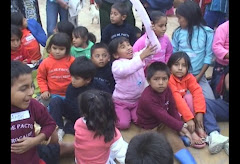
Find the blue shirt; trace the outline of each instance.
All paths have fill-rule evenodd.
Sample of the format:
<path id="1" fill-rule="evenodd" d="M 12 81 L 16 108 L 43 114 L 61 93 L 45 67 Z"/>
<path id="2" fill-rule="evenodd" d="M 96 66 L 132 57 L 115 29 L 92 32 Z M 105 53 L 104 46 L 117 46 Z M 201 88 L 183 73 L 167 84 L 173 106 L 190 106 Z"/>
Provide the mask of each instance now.
<path id="1" fill-rule="evenodd" d="M 175 30 L 173 34 L 172 43 L 173 49 L 173 53 L 179 51 L 183 51 L 187 53 L 190 58 L 192 67 L 192 69 L 191 74 L 195 75 L 199 74 L 204 64 L 211 64 L 213 56 L 212 45 L 214 33 L 214 31 L 210 28 L 206 26 L 203 26 L 203 28 L 195 26 L 194 26 L 193 30 L 192 39 L 191 44 L 192 42 L 192 49 L 191 46 L 187 43 L 189 43 L 188 38 L 188 34 L 189 36 L 187 29 L 183 29 L 180 27 Z"/>

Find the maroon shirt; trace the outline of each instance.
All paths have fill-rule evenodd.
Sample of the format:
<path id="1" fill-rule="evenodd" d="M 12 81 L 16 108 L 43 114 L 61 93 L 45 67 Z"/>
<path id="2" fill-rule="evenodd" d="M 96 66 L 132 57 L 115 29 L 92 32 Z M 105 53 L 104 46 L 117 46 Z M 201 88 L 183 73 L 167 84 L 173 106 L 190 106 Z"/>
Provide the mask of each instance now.
<path id="1" fill-rule="evenodd" d="M 166 88 L 164 92 L 160 93 L 157 92 L 152 89 L 151 86 L 147 86 L 141 95 L 139 102 L 137 111 L 137 115 L 138 119 L 137 118 L 137 123 L 141 128 L 148 129 L 152 129 L 158 126 L 162 123 L 164 124 L 170 128 L 179 132 L 182 128 L 184 123 L 181 119 L 180 115 L 178 113 L 172 93 L 169 87 Z"/>
<path id="2" fill-rule="evenodd" d="M 51 136 L 56 127 L 56 123 L 50 115 L 45 106 L 44 106 L 36 100 L 32 98 L 28 108 L 24 110 L 12 106 L 11 109 L 11 144 L 16 143 L 16 142 L 18 138 L 29 137 L 34 137 L 35 135 L 34 122 L 38 123 L 41 127 L 41 129 L 40 133 L 44 133 L 46 135 L 47 139 Z M 36 146 L 35 146 L 23 154 L 21 154 L 11 153 L 11 164 L 16 164 L 20 163 L 25 164 L 38 164 L 39 162 L 39 155 L 38 157 Z M 26 114 L 19 114 L 18 116 L 19 111 L 23 113 L 23 110 Z M 28 113 L 30 114 L 30 117 L 27 117 Z"/>

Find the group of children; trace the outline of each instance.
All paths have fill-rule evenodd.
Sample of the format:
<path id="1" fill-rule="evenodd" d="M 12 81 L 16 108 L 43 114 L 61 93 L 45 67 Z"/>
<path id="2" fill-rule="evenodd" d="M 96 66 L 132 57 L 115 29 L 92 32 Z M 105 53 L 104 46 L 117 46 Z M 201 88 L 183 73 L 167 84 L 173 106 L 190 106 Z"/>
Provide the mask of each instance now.
<path id="1" fill-rule="evenodd" d="M 36 148 L 41 142 L 49 139 L 52 144 L 61 144 L 65 132 L 76 136 L 69 150 L 75 153 L 75 163 L 114 163 L 115 159 L 121 163 L 133 164 L 137 162 L 138 158 L 150 158 L 159 162 L 165 153 L 164 160 L 168 164 L 173 163 L 173 155 L 181 164 L 196 164 L 195 160 L 186 147 L 203 148 L 208 143 L 210 153 L 217 153 L 224 149 L 228 155 L 229 147 L 229 138 L 222 135 L 216 121 L 228 121 L 229 116 L 228 97 L 229 86 L 228 76 L 229 48 L 228 21 L 219 26 L 215 32 L 205 25 L 199 5 L 193 1 L 187 0 L 179 5 L 175 12 L 180 26 L 173 33 L 171 41 L 165 33 L 167 29 L 167 16 L 159 11 L 154 11 L 149 14 L 153 30 L 161 45 L 161 51 L 156 53 L 157 45 L 151 45 L 146 33 L 137 39 L 133 26 L 125 22 L 129 9 L 125 3 L 115 2 L 111 8 L 110 18 L 111 24 L 106 26 L 103 30 L 101 41 L 97 43 L 94 35 L 84 26 L 75 27 L 69 22 L 58 22 L 55 31 L 46 41 L 44 58 L 33 58 L 33 54 L 40 54 L 39 43 L 28 28 L 26 19 L 19 13 L 13 13 L 11 23 L 11 135 L 11 147 L 12 163 L 15 163 L 25 155 L 29 157 L 34 155 L 34 158 L 24 158 L 27 163 L 34 163 L 38 160 L 44 163 L 44 155 L 38 152 Z M 132 139 L 128 144 L 121 135 L 120 131 L 130 127 L 131 122 L 140 127 L 142 133 Z M 216 58 L 211 86 L 205 77 L 205 73 L 212 61 L 215 54 Z M 34 126 L 37 122 L 41 127 L 39 134 L 35 135 Z M 26 64 L 33 64 L 38 62 L 38 67 L 30 69 Z M 39 87 L 36 99 L 32 99 L 34 92 Z M 26 48 L 28 44 L 32 45 L 32 53 Z M 32 69 L 36 72 L 36 78 L 32 77 Z M 189 141 L 188 145 L 182 137 Z M 141 140 L 147 143 L 142 145 Z M 61 151 L 61 146 L 57 148 Z M 160 151 L 160 155 L 155 157 Z M 37 83 L 33 83 L 35 79 Z"/>

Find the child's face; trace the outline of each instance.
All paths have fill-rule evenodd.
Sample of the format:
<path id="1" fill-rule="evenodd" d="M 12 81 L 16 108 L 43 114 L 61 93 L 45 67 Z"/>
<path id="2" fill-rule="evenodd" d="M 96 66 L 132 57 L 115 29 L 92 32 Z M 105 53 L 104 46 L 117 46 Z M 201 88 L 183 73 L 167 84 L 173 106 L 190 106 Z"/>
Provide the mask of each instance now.
<path id="1" fill-rule="evenodd" d="M 26 109 L 29 105 L 31 99 L 34 92 L 33 84 L 32 81 L 32 77 L 31 73 L 29 74 L 20 75 L 18 79 L 17 78 L 11 87 L 11 105 L 17 107 L 21 109 Z"/>
<path id="2" fill-rule="evenodd" d="M 20 47 L 21 43 L 21 42 L 20 38 L 15 35 L 11 36 L 11 50 L 14 51 L 15 51 Z"/>
<path id="3" fill-rule="evenodd" d="M 63 46 L 59 46 L 52 44 L 50 50 L 51 54 L 53 55 L 55 59 L 59 59 L 63 58 L 66 54 L 66 47 Z"/>
<path id="4" fill-rule="evenodd" d="M 154 24 L 153 23 L 153 28 L 155 33 L 157 37 L 162 37 L 165 33 L 167 29 L 167 17 L 164 16 L 162 17 Z"/>
<path id="5" fill-rule="evenodd" d="M 178 22 L 182 29 L 186 29 L 188 25 L 188 21 L 182 16 L 180 15 L 176 15 L 178 19 Z"/>
<path id="6" fill-rule="evenodd" d="M 85 79 L 79 76 L 71 76 L 71 82 L 73 86 L 73 87 L 77 88 L 85 86 L 90 83 L 91 79 Z"/>
<path id="7" fill-rule="evenodd" d="M 149 81 L 148 80 L 149 85 L 153 88 L 152 89 L 159 93 L 162 93 L 167 87 L 169 78 L 168 77 L 167 73 L 164 71 L 156 71 Z"/>
<path id="8" fill-rule="evenodd" d="M 126 41 L 122 42 L 124 43 L 119 44 L 117 49 L 117 53 L 116 53 L 113 55 L 115 59 L 123 58 L 128 59 L 132 59 L 133 55 L 133 51 L 132 47 L 130 43 Z"/>
<path id="9" fill-rule="evenodd" d="M 121 15 L 118 10 L 117 10 L 114 8 L 112 8 L 110 14 L 110 20 L 112 24 L 121 25 L 126 18 L 126 15 Z"/>
<path id="10" fill-rule="evenodd" d="M 95 49 L 91 55 L 91 59 L 94 64 L 98 67 L 104 67 L 110 60 L 110 56 L 108 52 L 105 48 L 98 48 L 96 49 Z"/>
<path id="11" fill-rule="evenodd" d="M 83 45 L 86 41 L 87 40 L 81 37 L 75 37 L 73 34 L 72 36 L 73 40 L 72 43 L 73 41 L 73 46 L 76 47 L 82 47 Z"/>
<path id="12" fill-rule="evenodd" d="M 181 59 L 177 61 L 171 66 L 170 70 L 173 75 L 179 78 L 180 78 L 186 75 L 187 73 L 187 65 L 184 59 L 185 58 L 181 58 Z"/>

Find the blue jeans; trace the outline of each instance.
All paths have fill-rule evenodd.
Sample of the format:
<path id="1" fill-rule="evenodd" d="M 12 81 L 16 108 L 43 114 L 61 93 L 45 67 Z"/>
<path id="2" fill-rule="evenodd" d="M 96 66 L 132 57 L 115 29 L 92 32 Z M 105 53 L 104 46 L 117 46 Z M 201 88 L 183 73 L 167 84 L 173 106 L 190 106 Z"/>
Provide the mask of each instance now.
<path id="1" fill-rule="evenodd" d="M 229 121 L 229 103 L 228 103 L 220 98 L 214 100 L 210 99 L 205 99 L 206 101 L 206 112 L 204 115 L 204 119 L 203 121 L 206 133 L 209 135 L 211 132 L 216 130 L 216 131 L 220 132 L 220 129 L 217 123 L 218 120 L 220 122 Z"/>
<path id="2" fill-rule="evenodd" d="M 213 27 L 218 27 L 218 26 L 226 21 L 226 14 L 219 11 L 211 11 L 206 9 L 204 15 L 204 20 L 206 21 L 207 25 L 208 26 L 213 29 L 215 28 Z"/>
<path id="3" fill-rule="evenodd" d="M 54 2 L 50 2 L 50 0 L 47 0 L 46 7 L 47 26 L 47 33 L 48 37 L 53 34 L 53 31 L 56 26 L 58 19 L 58 13 L 60 16 L 60 21 L 67 21 L 68 19 L 68 10 L 65 9 L 61 7 L 58 3 Z"/>
<path id="4" fill-rule="evenodd" d="M 215 99 L 215 97 L 211 87 L 210 86 L 210 85 L 205 76 L 206 75 L 202 76 L 202 78 L 198 81 L 200 82 L 198 82 L 201 87 L 205 98 L 211 99 Z"/>

